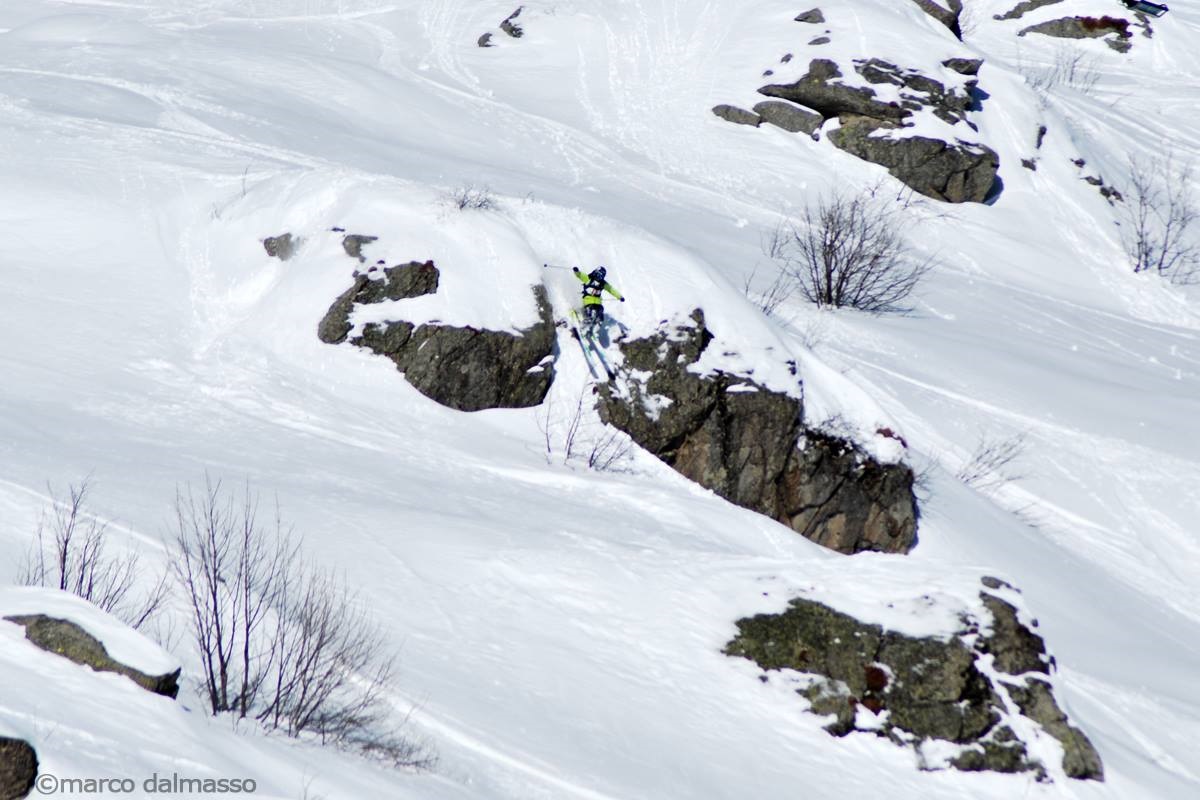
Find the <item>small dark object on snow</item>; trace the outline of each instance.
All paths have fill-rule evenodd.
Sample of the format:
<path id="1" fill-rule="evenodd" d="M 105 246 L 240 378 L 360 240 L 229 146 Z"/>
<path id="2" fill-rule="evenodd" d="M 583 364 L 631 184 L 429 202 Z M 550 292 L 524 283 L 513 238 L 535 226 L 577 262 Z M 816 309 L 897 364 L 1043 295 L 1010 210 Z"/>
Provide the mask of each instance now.
<path id="1" fill-rule="evenodd" d="M 1160 17 L 1169 11 L 1169 7 L 1164 4 L 1155 3 L 1148 0 L 1120 0 L 1121 4 L 1128 9 L 1134 11 L 1156 17 Z"/>

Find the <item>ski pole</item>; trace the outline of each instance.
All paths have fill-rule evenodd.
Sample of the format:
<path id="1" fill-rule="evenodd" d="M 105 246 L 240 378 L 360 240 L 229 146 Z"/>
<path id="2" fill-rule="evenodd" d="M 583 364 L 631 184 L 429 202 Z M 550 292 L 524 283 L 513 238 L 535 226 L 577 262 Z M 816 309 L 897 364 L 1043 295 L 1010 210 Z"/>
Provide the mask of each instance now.
<path id="1" fill-rule="evenodd" d="M 571 269 L 571 267 L 559 265 L 544 263 L 543 266 L 544 268 L 559 269 L 567 270 Z"/>

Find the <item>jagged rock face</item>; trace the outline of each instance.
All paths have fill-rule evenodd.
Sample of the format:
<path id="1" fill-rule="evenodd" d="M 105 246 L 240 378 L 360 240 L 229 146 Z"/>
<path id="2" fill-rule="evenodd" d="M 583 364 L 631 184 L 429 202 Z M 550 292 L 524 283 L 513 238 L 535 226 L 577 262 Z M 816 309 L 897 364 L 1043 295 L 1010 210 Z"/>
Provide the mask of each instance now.
<path id="1" fill-rule="evenodd" d="M 903 465 L 879 465 L 847 441 L 804 430 L 800 400 L 767 389 L 746 378 L 722 372 L 703 377 L 689 371 L 713 340 L 699 308 L 692 313 L 692 323 L 620 344 L 625 366 L 632 373 L 623 390 L 605 384 L 600 391 L 600 416 L 680 473 L 733 503 L 769 516 L 828 548 L 847 554 L 864 551 L 907 552 L 915 544 L 916 513 L 911 470 Z"/>
<path id="2" fill-rule="evenodd" d="M 434 324 L 415 325 L 402 320 L 367 324 L 351 343 L 390 358 L 419 392 L 443 405 L 462 411 L 533 406 L 542 402 L 554 377 L 553 358 L 556 337 L 552 312 L 543 286 L 536 286 L 533 291 L 540 321 L 518 333 Z M 417 262 L 356 274 L 354 284 L 334 302 L 318 326 L 318 337 L 330 345 L 346 341 L 353 328 L 350 318 L 355 306 L 405 299 L 433 293 L 438 290 L 440 274 L 433 262 Z"/>
<path id="3" fill-rule="evenodd" d="M 937 139 L 919 136 L 900 138 L 872 136 L 880 127 L 875 121 L 858 118 L 843 121 L 842 127 L 830 133 L 829 138 L 838 147 L 866 160 L 887 167 L 889 172 L 914 190 L 928 197 L 953 203 L 985 201 L 991 193 L 999 167 L 999 156 L 986 146 L 961 142 L 950 143 Z"/>
<path id="4" fill-rule="evenodd" d="M 958 634 L 944 639 L 911 637 L 863 622 L 820 603 L 798 598 L 782 614 L 763 614 L 737 621 L 738 635 L 726 645 L 725 654 L 751 659 L 765 670 L 793 670 L 819 677 L 796 691 L 808 698 L 812 712 L 833 717 L 826 730 L 839 737 L 861 729 L 903 743 L 918 744 L 932 738 L 963 746 L 948 764 L 962 771 L 1033 772 L 1044 778 L 1044 765 L 1029 756 L 1027 749 L 1008 723 L 1017 712 L 1033 720 L 1064 744 L 1064 771 L 1071 777 L 1103 780 L 1100 758 L 1082 732 L 1070 726 L 1055 702 L 1048 682 L 1031 677 L 1022 682 L 994 681 L 980 669 L 978 658 L 984 653 L 1012 652 L 1012 641 L 1024 655 L 1006 666 L 1024 670 L 1035 650 L 1041 670 L 1046 672 L 1042 641 L 1016 620 L 1015 608 L 996 597 L 980 593 L 993 616 L 991 637 L 978 636 L 978 622 L 967 619 Z M 860 706 L 877 715 L 887 712 L 876 725 L 860 728 L 857 715 Z M 1000 668 L 1002 659 L 997 656 L 992 666 Z"/>
<path id="5" fill-rule="evenodd" d="M 0 737 L 0 800 L 15 800 L 26 797 L 34 787 L 38 772 L 38 762 L 35 750 L 26 741 L 14 738 Z"/>
<path id="6" fill-rule="evenodd" d="M 94 670 L 125 675 L 147 691 L 173 698 L 178 695 L 180 670 L 158 676 L 148 675 L 113 659 L 108 653 L 103 644 L 73 622 L 43 615 L 18 615 L 4 618 L 9 621 L 24 626 L 27 640 L 40 648 L 64 657 L 78 664 L 90 667 Z"/>
<path id="7" fill-rule="evenodd" d="M 803 434 L 803 442 L 783 477 L 781 517 L 795 530 L 815 542 L 840 552 L 880 551 L 885 552 L 908 552 L 915 544 L 916 508 L 912 493 L 913 477 L 911 470 L 901 465 L 884 465 L 866 457 L 845 440 L 814 431 Z"/>

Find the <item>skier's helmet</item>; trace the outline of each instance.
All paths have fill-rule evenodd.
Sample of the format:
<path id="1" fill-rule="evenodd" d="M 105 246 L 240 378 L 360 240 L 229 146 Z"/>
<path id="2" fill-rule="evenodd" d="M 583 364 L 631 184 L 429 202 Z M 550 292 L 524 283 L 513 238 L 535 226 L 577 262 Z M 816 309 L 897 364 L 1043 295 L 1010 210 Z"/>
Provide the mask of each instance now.
<path id="1" fill-rule="evenodd" d="M 606 270 L 604 266 L 599 266 L 589 274 L 589 278 L 596 281 L 604 281 L 606 276 Z"/>

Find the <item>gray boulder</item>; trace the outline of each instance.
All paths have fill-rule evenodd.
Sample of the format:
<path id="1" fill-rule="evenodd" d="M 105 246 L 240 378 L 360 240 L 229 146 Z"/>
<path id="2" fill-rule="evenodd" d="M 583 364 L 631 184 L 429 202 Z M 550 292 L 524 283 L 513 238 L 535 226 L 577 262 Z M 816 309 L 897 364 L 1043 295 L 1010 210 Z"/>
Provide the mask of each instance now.
<path id="1" fill-rule="evenodd" d="M 644 381 L 631 377 L 624 393 L 607 384 L 600 387 L 600 418 L 629 435 L 638 444 L 682 474 L 733 503 L 768 516 L 832 550 L 849 554 L 862 551 L 907 552 L 915 545 L 917 512 L 912 490 L 913 473 L 906 465 L 880 465 L 848 441 L 804 429 L 802 401 L 757 385 L 747 377 L 723 373 L 702 377 L 689 371 L 713 339 L 698 308 L 688 324 L 620 344 L 625 366 L 635 374 L 647 375 Z"/>
<path id="2" fill-rule="evenodd" d="M 993 15 L 994 20 L 1002 20 L 1018 19 L 1027 13 L 1041 7 L 1062 2 L 1064 0 L 1023 0 L 1007 12 L 1003 14 Z"/>
<path id="3" fill-rule="evenodd" d="M 885 166 L 891 174 L 914 190 L 928 197 L 953 203 L 985 201 L 992 191 L 999 167 L 999 159 L 996 153 L 986 146 L 957 140 L 953 143 L 927 137 L 916 136 L 897 138 L 871 135 L 881 128 L 877 121 L 863 118 L 844 119 L 841 128 L 827 134 L 835 146 L 865 160 Z"/>
<path id="4" fill-rule="evenodd" d="M 1119 52 L 1127 52 L 1132 46 L 1133 33 L 1130 29 L 1131 23 L 1125 19 L 1106 15 L 1101 17 L 1065 17 L 1029 26 L 1018 32 L 1018 36 L 1024 36 L 1030 32 L 1058 38 L 1078 39 L 1107 37 L 1106 44 L 1111 48 Z"/>
<path id="5" fill-rule="evenodd" d="M 18 800 L 26 797 L 33 790 L 38 773 L 38 760 L 34 748 L 23 740 L 5 737 L 0 737 L 0 800 Z"/>
<path id="6" fill-rule="evenodd" d="M 365 262 L 366 258 L 362 251 L 363 246 L 375 241 L 379 238 L 374 236 L 355 234 L 350 234 L 343 237 L 342 246 L 347 255 L 361 262 Z"/>
<path id="7" fill-rule="evenodd" d="M 356 273 L 354 284 L 335 301 L 318 326 L 318 336 L 324 343 L 335 344 L 344 342 L 352 327 L 349 317 L 355 305 L 377 303 L 387 300 L 398 300 L 411 298 L 436 292 L 439 284 L 440 274 L 433 261 L 420 262 L 416 261 L 380 270 L 373 269 L 365 273 Z"/>
<path id="8" fill-rule="evenodd" d="M 912 113 L 895 102 L 886 103 L 876 99 L 876 92 L 868 87 L 853 87 L 831 81 L 843 76 L 835 62 L 827 59 L 813 59 L 810 63 L 808 72 L 792 84 L 770 84 L 759 88 L 758 92 L 767 96 L 790 101 L 811 108 L 826 119 L 848 114 L 868 117 L 897 123 Z"/>
<path id="9" fill-rule="evenodd" d="M 544 399 L 554 375 L 553 362 L 556 337 L 552 312 L 543 285 L 532 289 L 540 321 L 518 333 L 428 323 L 417 326 L 404 320 L 368 324 L 349 342 L 389 358 L 419 392 L 443 405 L 462 411 L 536 406 Z M 353 327 L 349 317 L 357 306 L 407 299 L 437 292 L 441 275 L 432 261 L 416 262 L 355 274 L 354 284 L 336 300 L 318 325 L 318 338 L 329 344 L 345 343 Z"/>
<path id="10" fill-rule="evenodd" d="M 110 656 L 102 643 L 72 621 L 40 615 L 9 616 L 4 619 L 24 627 L 27 640 L 40 648 L 97 671 L 116 673 L 127 677 L 146 690 L 174 699 L 178 695 L 180 670 L 162 675 L 149 675 L 117 661 Z"/>
<path id="11" fill-rule="evenodd" d="M 730 122 L 757 127 L 762 121 L 759 115 L 738 107 L 726 104 L 721 104 L 712 108 L 713 114 Z"/>
<path id="12" fill-rule="evenodd" d="M 798 22 L 813 24 L 823 24 L 826 20 L 820 8 L 815 8 L 797 15 L 794 19 Z"/>
<path id="13" fill-rule="evenodd" d="M 807 110 L 785 101 L 774 100 L 760 102 L 754 106 L 754 112 L 760 116 L 761 120 L 791 132 L 801 132 L 811 135 L 815 134 L 824 122 L 822 116 L 812 111 Z"/>
<path id="14" fill-rule="evenodd" d="M 494 408 L 519 408 L 535 406 L 543 401 L 554 377 L 553 356 L 556 339 L 554 321 L 544 286 L 536 286 L 533 291 L 540 318 L 539 322 L 517 334 L 476 328 L 429 324 L 417 326 L 404 321 L 365 325 L 361 336 L 350 341 L 391 359 L 414 387 L 430 399 L 460 411 L 475 411 Z"/>
<path id="15" fill-rule="evenodd" d="M 942 62 L 942 65 L 960 74 L 968 76 L 976 76 L 984 63 L 984 59 L 951 58 Z"/>
<path id="16" fill-rule="evenodd" d="M 294 237 L 289 233 L 285 233 L 278 236 L 268 237 L 262 241 L 265 249 L 269 257 L 276 257 L 283 261 L 287 261 L 294 255 L 299 243 L 299 239 Z"/>

